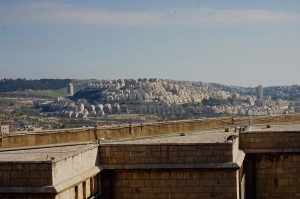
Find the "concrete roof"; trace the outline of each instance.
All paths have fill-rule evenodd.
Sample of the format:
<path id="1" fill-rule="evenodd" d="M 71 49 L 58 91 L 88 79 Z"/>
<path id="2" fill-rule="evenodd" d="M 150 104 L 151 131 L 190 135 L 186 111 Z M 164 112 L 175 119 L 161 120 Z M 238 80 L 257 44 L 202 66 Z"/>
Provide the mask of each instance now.
<path id="1" fill-rule="evenodd" d="M 202 144 L 211 143 L 224 143 L 228 136 L 233 135 L 238 135 L 238 132 L 234 132 L 235 127 L 230 127 L 229 132 L 225 132 L 225 126 L 220 128 L 210 129 L 190 131 L 186 132 L 152 136 L 141 137 L 130 139 L 111 140 L 107 140 L 101 141 L 101 145 L 106 144 L 164 144 L 189 144 L 204 143 Z M 283 124 L 271 124 L 271 128 L 267 128 L 267 124 L 261 125 L 252 125 L 249 133 L 259 131 L 263 132 L 282 131 L 300 131 L 300 123 L 285 123 Z M 181 136 L 182 133 L 186 136 Z"/>
<path id="2" fill-rule="evenodd" d="M 104 144 L 163 144 L 161 143 L 168 144 L 189 144 L 204 143 L 202 144 L 209 143 L 224 143 L 228 136 L 233 135 L 238 135 L 238 133 L 234 132 L 234 128 L 229 129 L 229 132 L 225 132 L 225 126 L 224 128 L 200 130 L 179 133 L 175 133 L 162 135 L 150 136 L 134 138 L 115 140 L 107 140 L 101 141 L 101 145 Z"/>
<path id="3" fill-rule="evenodd" d="M 3 151 L 0 151 L 0 163 L 3 162 L 35 162 L 35 163 L 40 161 L 41 162 L 58 161 L 65 158 L 70 157 L 81 152 L 97 147 L 98 147 L 98 144 L 94 144 L 92 143 L 90 144 L 81 144 L 65 146 L 60 146 L 58 145 L 50 147 L 31 148 L 23 149 L 15 149 L 13 150 L 11 149 Z"/>
<path id="4" fill-rule="evenodd" d="M 230 128 L 229 132 L 225 132 L 225 127 L 220 128 L 212 129 L 190 131 L 186 132 L 152 136 L 141 137 L 116 140 L 107 140 L 101 141 L 101 145 L 110 144 L 120 144 L 124 145 L 129 144 L 147 144 L 151 145 L 156 144 L 199 144 L 220 143 L 224 143 L 228 136 L 233 135 L 238 135 L 238 132 L 234 132 L 234 128 Z M 99 145 L 95 143 L 89 143 L 79 144 L 75 144 L 65 145 L 55 145 L 51 146 L 31 147 L 20 149 L 8 149 L 0 150 L 0 162 L 46 162 L 58 161 L 65 158 L 70 157 L 81 152 L 97 147 Z M 286 123 L 284 124 L 271 124 L 271 128 L 267 128 L 267 125 L 253 125 L 249 133 L 254 132 L 261 132 L 284 131 L 297 131 L 300 133 L 300 123 Z M 54 157 L 54 159 L 50 158 Z"/>
<path id="5" fill-rule="evenodd" d="M 285 123 L 283 124 L 270 124 L 270 127 L 272 128 L 267 128 L 267 125 L 255 125 L 251 128 L 250 132 L 257 132 L 257 131 L 261 132 L 265 132 L 280 131 L 299 131 L 300 133 L 300 123 Z"/>

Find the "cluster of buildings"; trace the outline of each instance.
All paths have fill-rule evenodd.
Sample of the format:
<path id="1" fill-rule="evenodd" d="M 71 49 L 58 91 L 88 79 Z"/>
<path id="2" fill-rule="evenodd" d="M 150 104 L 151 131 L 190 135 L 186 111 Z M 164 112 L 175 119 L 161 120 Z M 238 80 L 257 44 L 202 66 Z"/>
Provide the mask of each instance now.
<path id="1" fill-rule="evenodd" d="M 230 95 L 230 93 L 211 88 L 205 83 L 197 83 L 186 81 L 162 80 L 155 78 L 150 79 L 144 78 L 138 79 L 99 80 L 89 84 L 82 92 L 90 92 L 95 91 L 99 92 L 101 97 L 97 100 L 103 103 L 95 104 L 90 104 L 84 99 L 77 100 L 76 102 L 63 97 L 57 98 L 54 102 L 50 104 L 50 111 L 56 114 L 64 117 L 75 118 L 102 117 L 108 114 L 125 114 L 129 113 L 150 114 L 181 114 L 185 112 L 185 109 L 182 104 L 194 102 L 199 102 L 210 97 L 216 99 L 227 99 Z M 71 82 L 68 86 L 68 96 L 72 96 L 74 93 Z M 35 102 L 36 107 L 40 106 L 40 102 Z M 196 112 L 200 112 L 199 108 L 196 108 Z M 142 104 L 136 103 L 134 102 L 142 102 Z"/>
<path id="2" fill-rule="evenodd" d="M 174 103 L 168 106 L 166 103 L 155 103 L 151 105 L 131 105 L 115 103 L 109 104 L 111 103 L 99 104 L 89 104 L 85 99 L 81 99 L 75 102 L 63 97 L 59 97 L 54 102 L 49 105 L 50 109 L 50 112 L 54 115 L 70 118 L 79 118 L 98 117 L 102 117 L 106 115 L 113 114 L 126 114 L 130 113 L 147 114 L 181 114 L 185 112 L 183 107 Z M 38 106 L 43 107 L 42 103 Z"/>
<path id="3" fill-rule="evenodd" d="M 251 116 L 255 115 L 259 116 L 272 115 L 290 113 L 295 113 L 300 112 L 300 106 L 295 106 L 295 104 L 290 102 L 286 100 L 279 99 L 273 101 L 270 96 L 264 97 L 263 86 L 259 85 L 256 89 L 256 96 L 241 96 L 238 94 L 232 94 L 232 99 L 243 101 L 248 103 L 232 103 L 236 105 L 228 106 L 230 105 L 208 106 L 203 106 L 203 113 L 209 114 L 220 113 L 230 114 L 247 115 Z"/>
<path id="4" fill-rule="evenodd" d="M 195 85 L 191 82 L 187 81 L 161 80 L 156 78 L 150 79 L 145 78 L 141 79 L 107 80 L 99 80 L 93 83 L 91 83 L 85 88 L 85 92 L 98 90 L 101 94 L 102 99 L 99 100 L 109 102 L 132 101 L 144 101 L 151 100 L 155 99 L 160 101 L 169 105 L 173 103 L 180 104 L 201 101 L 205 98 L 212 97 L 218 99 L 220 98 L 225 99 L 231 95 L 226 92 L 215 89 L 209 88 L 209 86 L 204 83 L 200 85 Z"/>
<path id="5" fill-rule="evenodd" d="M 146 106 L 147 105 L 138 106 L 134 107 L 133 112 L 141 114 L 183 114 L 185 111 L 183 107 L 174 103 L 169 105 L 161 103 L 157 103 L 157 104 L 150 105 Z"/>
<path id="6" fill-rule="evenodd" d="M 179 81 L 171 80 L 163 80 L 155 78 L 150 79 L 144 78 L 137 79 L 98 80 L 88 84 L 83 92 L 89 92 L 96 91 L 100 93 L 99 104 L 90 104 L 84 99 L 80 99 L 75 102 L 67 98 L 62 97 L 58 98 L 49 105 L 51 112 L 64 117 L 73 118 L 102 117 L 109 114 L 125 114 L 129 113 L 144 114 L 159 114 L 163 115 L 170 114 L 182 114 L 186 113 L 193 114 L 222 114 L 245 115 L 253 116 L 254 115 L 274 115 L 278 114 L 300 112 L 300 104 L 291 103 L 288 101 L 280 99 L 273 101 L 270 96 L 264 97 L 263 85 L 256 86 L 256 96 L 245 95 L 241 95 L 237 93 L 231 93 L 217 89 L 207 84 L 200 82 Z M 207 105 L 192 107 L 186 107 L 182 105 L 193 102 L 200 102 L 204 99 L 210 98 L 225 101 L 231 98 L 231 102 L 220 105 L 211 106 Z M 74 93 L 72 84 L 68 84 L 68 96 L 72 96 Z"/>
<path id="7" fill-rule="evenodd" d="M 5 134 L 9 133 L 10 132 L 22 132 L 39 131 L 43 129 L 41 127 L 37 127 L 34 123 L 25 119 L 22 120 L 18 121 L 9 121 L 1 122 L 0 120 L 0 137 Z"/>
<path id="8" fill-rule="evenodd" d="M 107 114 L 112 114 L 129 113 L 127 105 L 121 105 L 117 103 L 109 104 L 111 103 L 101 104 L 96 104 L 98 105 L 88 103 L 85 99 L 80 99 L 76 101 L 70 100 L 64 97 L 59 97 L 51 103 L 49 104 L 39 104 L 36 106 L 41 107 L 48 107 L 49 109 L 48 111 L 52 114 L 70 118 L 77 118 L 98 117 L 102 117 L 106 115 Z"/>

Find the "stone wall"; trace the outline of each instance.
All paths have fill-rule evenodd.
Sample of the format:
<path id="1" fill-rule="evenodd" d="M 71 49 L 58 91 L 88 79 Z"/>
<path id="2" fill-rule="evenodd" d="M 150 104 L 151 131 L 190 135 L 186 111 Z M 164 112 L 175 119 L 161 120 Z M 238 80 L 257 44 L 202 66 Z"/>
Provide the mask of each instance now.
<path id="1" fill-rule="evenodd" d="M 32 194 L 14 194 L 6 195 L 8 194 L 2 195 L 4 194 L 0 193 L 0 198 L 3 199 L 30 199 L 34 198 L 32 196 Z M 56 197 L 54 196 L 45 196 L 39 195 L 41 196 L 35 196 L 34 199 L 53 199 Z"/>
<path id="2" fill-rule="evenodd" d="M 247 191 L 247 199 L 292 199 L 300 198 L 300 153 L 270 153 L 268 154 L 256 154 L 246 155 L 245 162 L 246 177 Z"/>
<path id="3" fill-rule="evenodd" d="M 239 134 L 240 144 L 240 148 L 246 152 L 247 153 L 260 153 L 265 152 L 263 153 L 284 152 L 291 152 L 295 151 L 300 152 L 300 131 L 272 131 L 264 132 L 266 131 L 259 132 L 255 132 L 249 131 L 251 132 L 242 132 Z"/>
<path id="4" fill-rule="evenodd" d="M 148 144 L 144 145 L 130 144 L 100 144 L 100 164 L 105 168 L 119 168 L 117 169 L 126 168 L 130 169 L 133 168 L 190 168 L 194 167 L 201 168 L 209 168 L 227 166 L 233 161 L 233 143 L 211 143 L 209 144 Z"/>
<path id="5" fill-rule="evenodd" d="M 99 179 L 98 175 L 97 175 L 85 180 L 82 180 L 77 184 L 57 194 L 57 193 L 27 193 L 16 193 L 18 192 L 12 193 L 6 193 L 0 192 L 0 198 L 3 199 L 55 199 L 86 199 L 92 197 L 95 193 L 99 193 L 100 189 L 99 185 L 98 183 Z"/>
<path id="6" fill-rule="evenodd" d="M 53 168 L 52 166 L 53 171 L 52 176 L 53 174 L 53 184 L 56 185 L 63 182 L 67 180 L 74 179 L 75 177 L 84 173 L 88 173 L 88 171 L 92 169 L 96 170 L 99 165 L 98 148 L 98 146 L 95 146 L 91 149 L 89 149 L 65 158 L 55 162 L 53 162 Z"/>
<path id="7" fill-rule="evenodd" d="M 243 132 L 239 134 L 239 138 L 233 143 L 220 143 L 200 144 L 184 143 L 146 144 L 142 145 L 128 144 L 100 143 L 99 151 L 97 146 L 88 151 L 82 151 L 59 160 L 38 162 L 0 162 L 0 198 L 4 199 L 13 197 L 29 199 L 34 193 L 37 199 L 48 199 L 52 198 L 61 199 L 69 197 L 85 198 L 100 190 L 96 186 L 96 181 L 100 182 L 97 176 L 103 166 L 101 173 L 102 190 L 105 198 L 178 198 L 240 198 L 240 186 L 242 179 L 246 179 L 245 187 L 247 199 L 284 198 L 291 199 L 300 198 L 300 175 L 300 132 Z M 221 118 L 217 119 L 195 120 L 135 125 L 123 127 L 105 127 L 88 129 L 66 130 L 53 132 L 3 136 L 1 144 L 3 148 L 26 146 L 88 141 L 103 138 L 122 138 L 153 135 L 186 131 L 204 128 L 210 128 L 247 123 L 249 118 Z M 299 115 L 288 115 L 284 116 L 253 118 L 252 123 L 292 122 L 300 120 Z M 245 160 L 243 151 L 247 153 Z"/>
<path id="8" fill-rule="evenodd" d="M 75 199 L 86 199 L 90 197 L 94 196 L 95 193 L 99 193 L 100 189 L 98 182 L 100 178 L 96 175 L 79 183 L 72 187 L 56 195 L 55 199 L 68 199 L 66 198 Z"/>
<path id="9" fill-rule="evenodd" d="M 247 197 L 249 199 L 265 199 L 269 198 L 280 199 L 295 199 L 300 197 L 300 173 L 300 131 L 263 131 L 259 132 L 244 132 L 240 133 L 240 148 L 247 154 L 244 162 L 246 179 Z"/>
<path id="10" fill-rule="evenodd" d="M 236 180 L 237 173 L 235 170 L 221 169 L 167 169 L 161 169 L 159 170 L 105 170 L 102 174 L 102 182 L 103 198 L 117 198 L 140 199 L 163 199 L 168 198 L 177 199 L 190 198 L 213 199 L 233 199 L 238 198 L 237 194 L 239 190 Z"/>
<path id="11" fill-rule="evenodd" d="M 38 163 L 0 163 L 0 187 L 22 187 L 43 186 L 48 186 L 52 185 L 52 163 L 40 163 L 36 162 Z"/>
<path id="12" fill-rule="evenodd" d="M 8 135 L 4 135 L 0 144 L 0 148 L 6 148 L 30 146 L 45 145 L 63 143 L 69 143 L 91 141 L 103 138 L 117 139 L 122 138 L 127 138 L 143 136 L 149 136 L 154 135 L 188 131 L 205 129 L 206 128 L 214 128 L 227 126 L 246 125 L 250 122 L 248 117 L 233 118 L 229 116 L 225 118 L 216 118 L 192 120 L 172 121 L 161 123 L 160 122 L 143 124 L 133 125 L 129 126 L 129 125 L 117 127 L 103 127 L 79 129 L 67 129 L 50 131 L 23 133 L 18 134 L 12 133 Z M 284 115 L 260 117 L 252 117 L 252 124 L 267 124 L 287 122 L 300 122 L 300 114 L 298 115 Z"/>
<path id="13" fill-rule="evenodd" d="M 239 171 L 244 158 L 244 153 L 238 149 L 238 137 L 234 142 L 220 143 L 194 143 L 179 143 L 135 144 L 129 144 L 125 142 L 123 144 L 111 143 L 100 143 L 100 163 L 104 169 L 101 173 L 102 190 L 105 198 L 140 198 L 138 199 L 155 198 L 218 198 L 239 198 L 239 186 L 240 182 Z"/>
<path id="14" fill-rule="evenodd" d="M 44 148 L 44 150 L 30 149 L 24 150 L 22 153 L 27 156 L 26 161 L 13 158 L 19 152 L 15 150 L 5 152 L 5 154 L 0 157 L 4 157 L 6 155 L 9 160 L 6 161 L 1 158 L 0 167 L 0 198 L 12 198 L 19 197 L 28 199 L 33 197 L 39 199 L 45 198 L 60 199 L 70 198 L 85 199 L 100 191 L 99 181 L 100 165 L 99 161 L 98 144 L 91 143 L 87 145 L 78 145 L 74 148 L 69 148 L 70 146 L 64 146 L 48 148 Z M 52 155 L 50 160 L 41 160 L 39 157 L 48 155 L 48 151 Z"/>

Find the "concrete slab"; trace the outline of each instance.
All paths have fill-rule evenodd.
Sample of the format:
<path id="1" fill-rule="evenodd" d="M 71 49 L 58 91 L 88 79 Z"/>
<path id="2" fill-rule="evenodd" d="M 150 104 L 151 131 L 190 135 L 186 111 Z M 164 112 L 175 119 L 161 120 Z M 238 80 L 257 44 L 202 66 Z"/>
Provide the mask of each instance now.
<path id="1" fill-rule="evenodd" d="M 234 128 L 229 128 L 229 132 L 225 132 L 225 126 L 224 128 L 212 129 L 183 132 L 182 133 L 164 134 L 166 135 L 149 136 L 129 139 L 111 140 L 102 140 L 100 145 L 111 144 L 160 144 L 174 143 L 179 144 L 212 143 L 222 143 L 227 142 L 227 140 L 228 136 L 233 135 L 238 135 L 238 132 L 234 132 Z"/>
<path id="2" fill-rule="evenodd" d="M 0 163 L 3 162 L 35 162 L 33 163 L 40 162 L 46 162 L 53 161 L 55 162 L 65 158 L 67 158 L 83 151 L 85 151 L 98 147 L 98 144 L 84 144 L 84 145 L 62 146 L 49 147 L 37 148 L 30 149 L 30 148 L 22 150 L 18 150 L 4 151 L 0 152 Z"/>

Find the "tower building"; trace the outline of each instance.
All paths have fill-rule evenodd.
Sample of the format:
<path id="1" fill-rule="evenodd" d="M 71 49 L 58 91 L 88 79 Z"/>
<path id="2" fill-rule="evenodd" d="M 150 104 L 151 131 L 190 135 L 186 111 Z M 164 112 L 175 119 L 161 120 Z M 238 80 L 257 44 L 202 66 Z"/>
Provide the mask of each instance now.
<path id="1" fill-rule="evenodd" d="M 258 85 L 256 89 L 257 91 L 257 96 L 256 105 L 260 107 L 264 106 L 263 90 L 263 86 L 262 85 Z"/>
<path id="2" fill-rule="evenodd" d="M 73 88 L 73 84 L 69 83 L 68 86 L 68 94 L 69 96 L 73 96 L 74 94 Z"/>
<path id="3" fill-rule="evenodd" d="M 257 88 L 257 100 L 263 100 L 263 86 L 262 85 L 258 85 Z"/>

